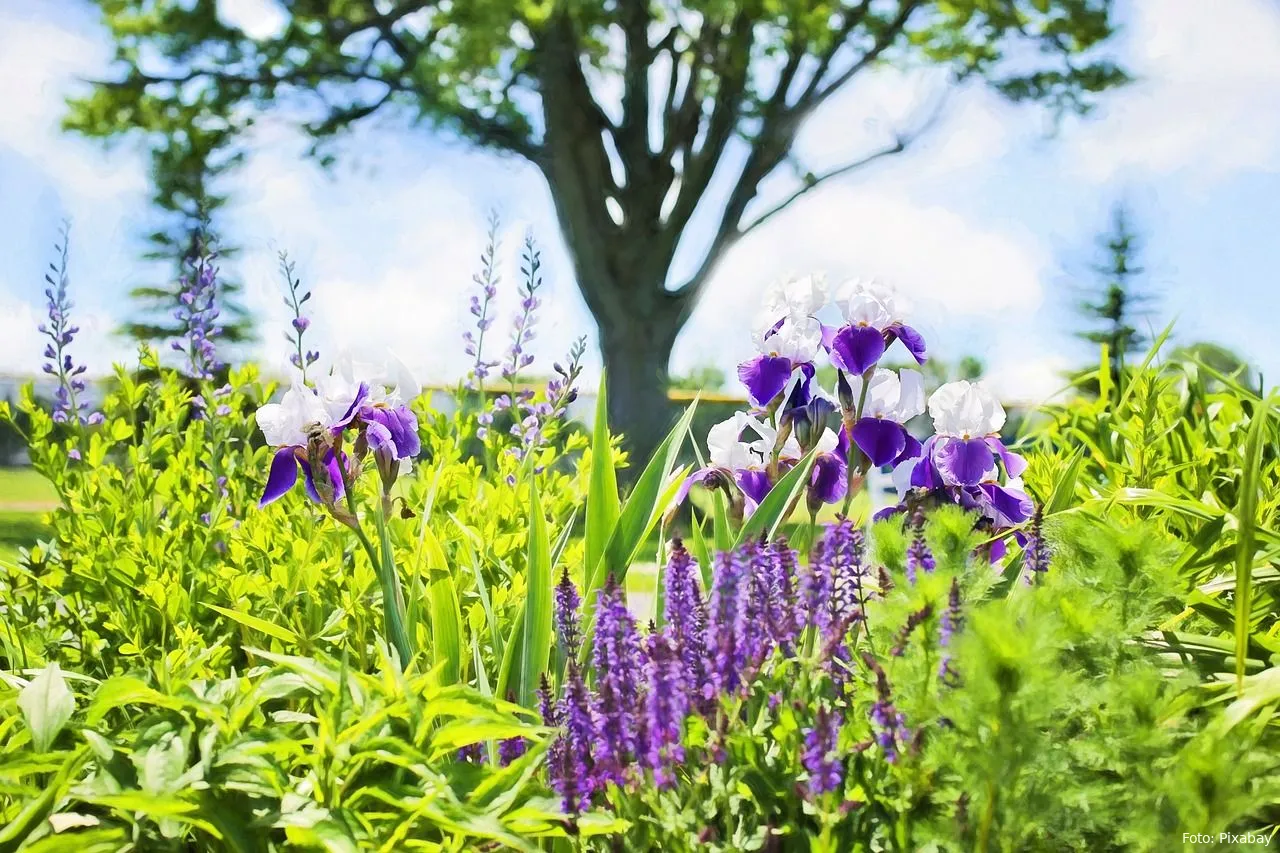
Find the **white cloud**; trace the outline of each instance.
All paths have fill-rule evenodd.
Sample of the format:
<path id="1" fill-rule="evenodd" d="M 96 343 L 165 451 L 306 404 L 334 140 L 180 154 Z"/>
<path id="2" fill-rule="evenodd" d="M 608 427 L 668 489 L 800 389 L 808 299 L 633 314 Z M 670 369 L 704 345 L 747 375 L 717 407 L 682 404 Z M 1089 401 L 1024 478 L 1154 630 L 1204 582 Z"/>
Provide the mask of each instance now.
<path id="1" fill-rule="evenodd" d="M 265 39 L 277 35 L 286 25 L 287 17 L 280 5 L 270 0 L 218 0 L 217 13 L 220 20 L 226 25 L 240 28 L 245 34 L 254 39 Z"/>
<path id="2" fill-rule="evenodd" d="M 10 13 L 0 17 L 0 79 L 7 81 L 4 110 L 0 110 L 0 145 L 36 162 L 68 195 L 77 198 L 76 208 L 86 209 L 145 189 L 145 179 L 137 158 L 108 156 L 100 147 L 60 132 L 60 123 L 65 111 L 64 99 L 72 91 L 77 77 L 101 73 L 110 55 L 104 42 L 43 20 Z"/>
<path id="3" fill-rule="evenodd" d="M 1130 86 L 1106 96 L 1098 119 L 1080 125 L 1070 134 L 1067 152 L 1075 168 L 1085 176 L 1100 183 L 1128 170 L 1150 175 L 1188 173 L 1203 180 L 1246 169 L 1280 170 L 1280 6 L 1272 0 L 1219 0 L 1211 5 L 1194 0 L 1148 0 L 1133 4 L 1133 20 L 1128 29 L 1130 52 L 1128 70 L 1138 79 Z"/>

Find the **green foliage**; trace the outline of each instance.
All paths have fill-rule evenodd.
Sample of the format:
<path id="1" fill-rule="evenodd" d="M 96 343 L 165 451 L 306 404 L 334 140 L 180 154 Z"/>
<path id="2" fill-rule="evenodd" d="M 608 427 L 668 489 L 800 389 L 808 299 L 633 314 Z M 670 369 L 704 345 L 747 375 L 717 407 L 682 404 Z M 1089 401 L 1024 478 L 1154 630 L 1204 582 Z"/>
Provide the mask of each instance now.
<path id="1" fill-rule="evenodd" d="M 306 658 L 247 649 L 257 663 L 241 673 L 222 671 L 216 647 L 193 655 L 156 657 L 132 672 L 102 680 L 80 676 L 69 682 L 54 664 L 25 681 L 11 674 L 0 688 L 0 849 L 29 851 L 218 849 L 235 851 L 417 849 L 461 850 L 466 839 L 522 850 L 537 849 L 529 839 L 554 831 L 555 808 L 540 797 L 531 773 L 543 747 L 542 732 L 521 708 L 486 699 L 469 687 L 440 685 L 433 674 L 365 675 L 325 656 Z M 537 743 L 519 761 L 503 769 L 451 760 L 458 748 L 497 737 L 525 736 Z"/>
<path id="2" fill-rule="evenodd" d="M 1280 549 L 1280 493 L 1267 485 L 1280 481 L 1280 398 L 1265 395 L 1201 362 L 1175 359 L 1158 366 L 1156 361 L 1166 330 L 1140 367 L 1126 369 L 1115 384 L 1106 381 L 1111 369 L 1105 357 L 1097 370 L 1102 396 L 1079 395 L 1067 403 L 1046 409 L 1046 418 L 1032 428 L 1024 444 L 1036 450 L 1027 480 L 1031 492 L 1042 499 L 1053 492 L 1053 479 L 1069 471 L 1059 482 L 1066 490 L 1052 499 L 1052 510 L 1130 522 L 1142 519 L 1179 547 L 1171 564 L 1184 586 L 1183 607 L 1169 615 L 1149 642 L 1205 675 L 1254 673 L 1273 664 L 1280 649 L 1280 610 L 1275 565 Z"/>

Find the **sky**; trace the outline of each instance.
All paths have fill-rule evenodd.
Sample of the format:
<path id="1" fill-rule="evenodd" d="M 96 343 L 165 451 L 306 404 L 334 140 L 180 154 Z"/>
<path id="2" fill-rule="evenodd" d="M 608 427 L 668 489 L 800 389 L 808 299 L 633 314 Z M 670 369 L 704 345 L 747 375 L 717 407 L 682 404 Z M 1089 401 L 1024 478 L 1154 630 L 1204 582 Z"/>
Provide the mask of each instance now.
<path id="1" fill-rule="evenodd" d="M 781 277 L 819 271 L 836 281 L 853 276 L 882 278 L 911 298 L 914 320 L 940 358 L 979 357 L 987 366 L 989 381 L 1008 399 L 1040 401 L 1062 387 L 1061 372 L 1097 357 L 1073 337 L 1081 277 L 1115 202 L 1128 203 L 1143 234 L 1144 286 L 1159 298 L 1147 322 L 1157 329 L 1175 317 L 1177 341 L 1220 341 L 1261 367 L 1270 382 L 1280 367 L 1280 0 L 1118 0 L 1122 28 L 1114 48 L 1137 82 L 1107 96 L 1093 116 L 1056 125 L 1038 108 L 1010 105 L 977 85 L 948 96 L 936 124 L 908 152 L 815 190 L 734 248 L 719 267 L 672 356 L 677 373 L 712 364 L 728 371 L 751 354 L 749 328 L 764 288 Z M 251 156 L 226 185 L 233 199 L 222 222 L 224 240 L 242 248 L 232 265 L 260 322 L 261 342 L 252 354 L 273 374 L 286 371 L 286 311 L 275 256 L 286 249 L 313 295 L 313 329 L 325 354 L 389 345 L 426 382 L 452 383 L 468 369 L 461 340 L 489 211 L 501 214 L 504 270 L 495 335 L 506 336 L 517 304 L 518 252 L 527 233 L 543 247 L 546 281 L 534 351 L 544 368 L 595 327 L 577 291 L 547 188 L 534 168 L 513 157 L 483 153 L 392 119 L 376 122 L 342 143 L 348 156 L 328 173 L 301 156 L 305 142 L 282 120 L 266 118 L 253 131 Z M 86 77 L 105 74 L 111 45 L 93 7 L 78 0 L 8 0 L 0 5 L 0 78 L 8 82 L 0 117 L 0 374 L 36 373 L 40 365 L 43 274 L 63 219 L 72 221 L 71 282 L 81 334 L 73 352 L 96 373 L 131 357 L 132 345 L 114 332 L 129 310 L 124 294 L 138 280 L 156 281 L 158 272 L 137 260 L 148 215 L 145 159 L 127 141 L 108 148 L 58 131 L 65 98 Z M 911 127 L 936 104 L 942 88 L 936 75 L 882 71 L 858 80 L 817 114 L 802 131 L 797 156 L 813 172 L 875 148 L 895 130 Z M 271 33 L 282 15 L 272 0 L 220 0 L 220 15 L 250 32 Z M 693 263 L 697 232 L 677 265 Z M 598 370 L 598 352 L 589 350 L 589 373 Z"/>

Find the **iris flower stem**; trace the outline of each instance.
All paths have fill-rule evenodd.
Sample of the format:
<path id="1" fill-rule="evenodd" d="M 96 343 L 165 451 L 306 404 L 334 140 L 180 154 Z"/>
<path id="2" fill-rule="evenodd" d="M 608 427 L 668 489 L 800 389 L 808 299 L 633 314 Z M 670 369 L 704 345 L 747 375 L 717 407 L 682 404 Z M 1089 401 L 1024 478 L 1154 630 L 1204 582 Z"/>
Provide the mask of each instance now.
<path id="1" fill-rule="evenodd" d="M 381 556 L 359 522 L 352 480 L 343 462 L 340 444 L 335 450 L 351 519 L 348 524 L 355 532 L 377 573 L 383 597 L 385 639 L 396 649 L 402 667 L 407 667 L 413 656 L 413 646 L 405 625 L 405 605 L 399 582 L 384 511 L 375 515 L 381 548 Z"/>
<path id="2" fill-rule="evenodd" d="M 858 470 L 865 475 L 865 466 L 869 461 L 853 441 L 853 428 L 861 418 L 863 413 L 870 383 L 870 379 L 875 369 L 874 365 L 862 374 L 862 385 L 854 415 L 851 420 L 846 420 L 846 427 L 851 450 L 857 447 L 857 455 L 859 459 Z M 848 517 L 854 495 L 855 466 L 849 464 L 846 495 L 842 511 L 843 517 Z"/>
<path id="3" fill-rule="evenodd" d="M 388 641 L 396 648 L 401 660 L 401 666 L 406 668 L 414 656 L 414 645 L 406 627 L 406 611 L 405 602 L 394 557 L 389 528 L 386 522 L 385 508 L 378 510 L 375 516 L 381 548 L 381 556 L 379 576 L 383 593 L 384 617 Z"/>

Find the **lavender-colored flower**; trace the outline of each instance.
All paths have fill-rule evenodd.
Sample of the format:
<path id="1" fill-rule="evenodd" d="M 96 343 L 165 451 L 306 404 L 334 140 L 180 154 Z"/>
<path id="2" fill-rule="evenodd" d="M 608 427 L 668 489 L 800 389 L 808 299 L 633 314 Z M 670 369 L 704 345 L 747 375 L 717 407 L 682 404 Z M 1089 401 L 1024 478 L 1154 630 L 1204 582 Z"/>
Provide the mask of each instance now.
<path id="1" fill-rule="evenodd" d="M 687 670 L 672 635 L 671 624 L 663 632 L 652 634 L 648 642 L 648 654 L 645 666 L 644 733 L 643 764 L 653 771 L 654 786 L 661 789 L 675 781 L 670 767 L 684 762 L 685 754 L 681 740 L 684 721 L 691 709 L 691 689 L 686 676 Z"/>
<path id="2" fill-rule="evenodd" d="M 911 735 L 905 724 L 905 717 L 896 707 L 893 701 L 891 688 L 886 673 L 874 656 L 864 651 L 862 657 L 864 662 L 876 678 L 875 686 L 877 698 L 870 711 L 871 721 L 876 730 L 875 737 L 885 756 L 887 762 L 894 763 L 898 760 L 902 746 L 910 742 Z"/>
<path id="3" fill-rule="evenodd" d="M 815 625 L 824 636 L 829 636 L 835 629 L 845 628 L 861 619 L 869 595 L 868 570 L 864 563 L 865 536 L 850 520 L 842 518 L 835 524 L 828 527 L 815 547 L 805 579 L 803 595 L 811 624 Z"/>
<path id="4" fill-rule="evenodd" d="M 58 383 L 55 396 L 52 418 L 57 423 L 73 422 L 83 425 L 95 425 L 104 421 L 101 413 L 89 411 L 89 404 L 83 398 L 87 386 L 82 377 L 87 367 L 75 364 L 68 350 L 80 328 L 70 322 L 70 313 L 73 306 L 69 296 L 69 225 L 64 225 L 61 234 L 61 244 L 54 244 L 60 260 L 57 264 L 51 264 L 45 276 L 48 322 L 40 324 L 39 332 L 49 340 L 43 352 L 46 362 L 43 367 L 44 372 L 56 378 Z"/>
<path id="5" fill-rule="evenodd" d="M 484 746 L 480 743 L 474 743 L 459 747 L 455 754 L 455 760 L 465 763 L 482 763 L 484 759 Z"/>
<path id="6" fill-rule="evenodd" d="M 1043 508 L 1037 507 L 1033 515 L 1030 529 L 1024 547 L 1024 564 L 1026 572 L 1027 583 L 1031 583 L 1033 578 L 1048 571 L 1052 557 L 1052 552 L 1043 534 Z"/>
<path id="7" fill-rule="evenodd" d="M 664 578 L 665 589 L 664 618 L 667 629 L 685 668 L 684 681 L 699 696 L 704 695 L 707 679 L 707 608 L 699 587 L 695 562 L 679 540 L 675 540 Z"/>
<path id="8" fill-rule="evenodd" d="M 554 596 L 554 615 L 557 632 L 563 655 L 567 659 L 576 658 L 580 649 L 581 639 L 579 620 L 579 611 L 581 599 L 566 567 L 556 586 Z"/>
<path id="9" fill-rule="evenodd" d="M 643 670 L 643 659 L 641 642 L 634 619 L 626 603 L 624 592 L 611 575 L 604 589 L 599 593 L 593 655 L 597 700 L 596 709 L 596 726 L 600 737 L 597 753 L 597 778 L 621 784 L 625 781 L 627 768 L 638 753 L 640 684 Z"/>
<path id="10" fill-rule="evenodd" d="M 784 651 L 789 650 L 800 632 L 802 616 L 798 599 L 796 579 L 798 574 L 797 555 L 784 538 L 778 537 L 769 548 L 770 559 L 767 567 L 768 587 L 768 600 L 766 610 L 766 619 L 771 639 Z"/>
<path id="11" fill-rule="evenodd" d="M 186 365 L 190 376 L 203 380 L 211 380 L 221 365 L 217 358 L 215 341 L 223 329 L 216 324 L 221 312 L 217 305 L 218 283 L 217 253 L 208 247 L 203 237 L 198 237 L 197 252 L 188 261 L 191 271 L 180 279 L 181 288 L 174 316 L 179 323 L 181 339 L 172 342 L 172 348 L 186 357 Z M 203 401 L 197 400 L 197 408 L 202 407 Z"/>
<path id="12" fill-rule="evenodd" d="M 312 298 L 312 292 L 303 288 L 301 282 L 295 275 L 295 265 L 288 257 L 287 253 L 282 251 L 279 255 L 279 269 L 285 281 L 286 289 L 285 303 L 292 312 L 291 324 L 293 332 L 286 332 L 286 338 L 294 347 L 294 351 L 290 356 L 290 363 L 300 371 L 303 383 L 307 382 L 307 369 L 319 359 L 319 352 L 305 349 L 304 336 L 311 324 L 310 318 L 303 314 L 303 305 Z"/>
<path id="13" fill-rule="evenodd" d="M 473 358 L 473 364 L 466 381 L 467 390 L 479 391 L 483 389 L 484 381 L 498 362 L 485 359 L 483 347 L 485 335 L 492 324 L 491 308 L 497 293 L 497 288 L 501 277 L 497 269 L 497 254 L 500 246 L 499 231 L 500 221 L 495 212 L 489 218 L 486 244 L 481 256 L 481 271 L 472 278 L 480 292 L 470 298 L 470 312 L 476 319 L 476 332 L 469 331 L 464 332 L 465 353 Z"/>
<path id="14" fill-rule="evenodd" d="M 905 563 L 905 574 L 909 584 L 915 584 L 919 572 L 930 573 L 936 568 L 935 559 L 925 539 L 924 532 L 924 522 L 922 514 L 918 512 L 913 516 L 911 527 L 912 540 L 907 549 Z"/>
<path id="15" fill-rule="evenodd" d="M 499 766 L 507 766 L 522 756 L 527 751 L 527 743 L 525 739 L 521 737 L 517 737 L 501 740 L 498 745 Z"/>
<path id="16" fill-rule="evenodd" d="M 838 752 L 838 740 L 840 728 L 840 717 L 825 707 L 818 708 L 813 726 L 805 731 L 805 746 L 802 758 L 802 763 L 809 777 L 806 789 L 809 796 L 815 798 L 840 788 L 844 780 L 844 766 Z"/>
<path id="17" fill-rule="evenodd" d="M 563 730 L 553 745 L 549 763 L 549 773 L 552 786 L 561 797 L 563 810 L 575 816 L 590 807 L 591 798 L 596 788 L 595 770 L 592 751 L 599 738 L 594 719 L 591 699 L 576 661 L 570 660 L 567 667 L 563 693 L 554 717 Z"/>
<path id="18" fill-rule="evenodd" d="M 537 294 L 543 284 L 541 273 L 541 255 L 530 234 L 525 240 L 521 261 L 521 272 L 524 279 L 519 290 L 520 301 L 520 312 L 516 318 L 512 333 L 511 342 L 501 368 L 502 376 L 513 384 L 519 372 L 533 363 L 533 354 L 526 352 L 528 344 L 535 338 L 536 310 L 540 304 Z"/>

